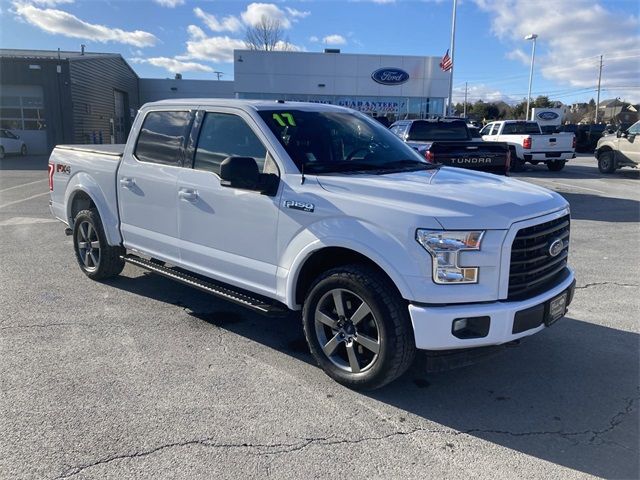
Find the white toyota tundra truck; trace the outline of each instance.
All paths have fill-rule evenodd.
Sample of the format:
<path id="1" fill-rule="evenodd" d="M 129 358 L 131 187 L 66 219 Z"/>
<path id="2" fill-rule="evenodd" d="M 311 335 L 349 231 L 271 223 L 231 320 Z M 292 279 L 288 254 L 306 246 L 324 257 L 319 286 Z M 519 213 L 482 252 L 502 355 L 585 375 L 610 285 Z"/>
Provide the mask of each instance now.
<path id="1" fill-rule="evenodd" d="M 321 104 L 207 99 L 164 101 L 145 105 L 137 115 L 126 145 L 62 145 L 55 148 L 48 163 L 52 214 L 67 225 L 81 270 L 94 281 L 118 275 L 128 262 L 260 312 L 301 310 L 306 341 L 319 366 L 333 379 L 352 388 L 375 389 L 399 377 L 411 363 L 417 350 L 449 351 L 504 344 L 541 331 L 563 316 L 574 294 L 574 274 L 567 264 L 571 218 L 567 202 L 555 192 L 514 179 L 431 164 L 372 118 L 344 108 Z"/>

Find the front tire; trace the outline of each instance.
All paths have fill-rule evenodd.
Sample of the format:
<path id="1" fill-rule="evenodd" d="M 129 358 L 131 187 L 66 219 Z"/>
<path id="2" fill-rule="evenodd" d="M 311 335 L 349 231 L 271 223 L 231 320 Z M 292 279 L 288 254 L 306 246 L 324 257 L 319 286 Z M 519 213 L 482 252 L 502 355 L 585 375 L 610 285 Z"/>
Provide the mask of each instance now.
<path id="1" fill-rule="evenodd" d="M 553 160 L 555 161 L 551 161 L 547 162 L 547 167 L 549 171 L 554 171 L 552 172 L 560 171 L 565 167 L 566 161 L 562 160 Z"/>
<path id="2" fill-rule="evenodd" d="M 349 388 L 369 390 L 381 387 L 402 375 L 412 363 L 416 351 L 413 331 L 409 317 L 407 305 L 395 287 L 383 274 L 372 268 L 362 265 L 350 265 L 330 270 L 321 275 L 310 288 L 303 306 L 303 324 L 305 336 L 311 352 L 319 366 L 333 379 Z"/>
<path id="3" fill-rule="evenodd" d="M 90 278 L 94 280 L 103 280 L 118 275 L 124 268 L 124 261 L 121 257 L 124 253 L 124 248 L 111 246 L 107 242 L 98 212 L 94 209 L 80 211 L 75 218 L 73 232 L 73 242 L 76 258 L 82 271 Z"/>
<path id="4" fill-rule="evenodd" d="M 5 158 L 5 152 L 4 147 L 1 147 L 0 145 L 0 160 Z"/>
<path id="5" fill-rule="evenodd" d="M 598 157 L 598 168 L 601 173 L 610 174 L 616 171 L 614 153 L 611 151 L 606 151 L 601 153 Z"/>
<path id="6" fill-rule="evenodd" d="M 27 146 L 24 144 L 22 144 L 21 151 L 20 150 L 21 156 L 26 156 L 28 152 L 27 150 Z"/>

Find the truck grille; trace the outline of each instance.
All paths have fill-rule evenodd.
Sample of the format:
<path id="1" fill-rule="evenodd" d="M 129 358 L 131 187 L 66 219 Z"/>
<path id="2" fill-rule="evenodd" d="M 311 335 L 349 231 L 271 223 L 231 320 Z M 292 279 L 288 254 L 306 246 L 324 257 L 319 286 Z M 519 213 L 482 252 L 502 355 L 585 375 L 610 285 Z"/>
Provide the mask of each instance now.
<path id="1" fill-rule="evenodd" d="M 568 215 L 554 220 L 519 230 L 512 245 L 509 280 L 508 300 L 518 300 L 533 296 L 546 289 L 548 285 L 552 284 L 561 276 L 567 265 L 570 229 L 570 216 Z M 563 242 L 562 249 L 555 257 L 549 254 L 550 246 L 557 238 Z"/>

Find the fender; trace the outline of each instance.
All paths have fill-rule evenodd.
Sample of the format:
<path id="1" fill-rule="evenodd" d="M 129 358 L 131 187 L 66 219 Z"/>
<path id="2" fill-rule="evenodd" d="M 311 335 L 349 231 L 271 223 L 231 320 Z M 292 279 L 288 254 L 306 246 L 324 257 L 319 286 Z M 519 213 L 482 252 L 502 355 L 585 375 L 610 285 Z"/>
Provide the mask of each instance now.
<path id="1" fill-rule="evenodd" d="M 91 198 L 97 209 L 101 219 L 108 244 L 114 246 L 121 245 L 122 241 L 119 229 L 119 219 L 116 211 L 110 205 L 104 192 L 98 183 L 88 174 L 84 172 L 80 172 L 71 177 L 66 187 L 65 195 L 66 215 L 69 221 L 69 225 L 73 227 L 72 208 L 73 200 L 76 194 L 81 190 Z"/>
<path id="2" fill-rule="evenodd" d="M 429 262 L 416 262 L 412 256 L 409 248 L 387 232 L 375 225 L 358 220 L 342 217 L 340 218 L 326 218 L 299 232 L 288 244 L 280 259 L 277 289 L 279 295 L 290 309 L 299 309 L 296 299 L 296 285 L 302 268 L 306 261 L 313 253 L 328 247 L 339 247 L 352 250 L 367 257 L 377 265 L 389 276 L 405 299 L 414 299 L 414 293 L 404 275 L 418 276 L 431 274 L 428 269 Z M 340 232 L 350 232 L 351 236 L 346 236 Z"/>

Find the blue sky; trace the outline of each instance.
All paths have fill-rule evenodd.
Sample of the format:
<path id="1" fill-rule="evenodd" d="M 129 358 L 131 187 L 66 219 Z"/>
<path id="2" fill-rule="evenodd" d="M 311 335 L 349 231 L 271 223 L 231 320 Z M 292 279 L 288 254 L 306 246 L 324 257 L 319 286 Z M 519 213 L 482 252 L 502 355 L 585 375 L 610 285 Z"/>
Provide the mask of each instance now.
<path id="1" fill-rule="evenodd" d="M 340 48 L 344 53 L 355 53 L 442 56 L 449 46 L 452 0 L 404 1 L 400 0 L 354 1 L 281 1 L 267 2 L 159 0 L 120 1 L 116 0 L 2 0 L 0 45 L 4 48 L 77 50 L 83 42 L 89 51 L 122 53 L 141 77 L 170 77 L 178 70 L 185 78 L 208 79 L 215 78 L 214 70 L 224 72 L 223 79 L 233 79 L 233 64 L 229 61 L 232 48 L 242 48 L 245 28 L 265 15 L 280 20 L 291 48 L 319 52 L 326 47 Z M 595 96 L 599 55 L 604 54 L 602 98 L 618 97 L 640 102 L 640 12 L 637 0 L 458 0 L 458 7 L 454 78 L 454 100 L 461 98 L 465 81 L 469 83 L 470 99 L 515 101 L 526 95 L 531 46 L 523 37 L 528 33 L 538 33 L 533 95 L 544 94 L 563 102 L 586 101 Z"/>

